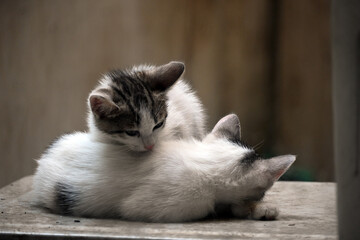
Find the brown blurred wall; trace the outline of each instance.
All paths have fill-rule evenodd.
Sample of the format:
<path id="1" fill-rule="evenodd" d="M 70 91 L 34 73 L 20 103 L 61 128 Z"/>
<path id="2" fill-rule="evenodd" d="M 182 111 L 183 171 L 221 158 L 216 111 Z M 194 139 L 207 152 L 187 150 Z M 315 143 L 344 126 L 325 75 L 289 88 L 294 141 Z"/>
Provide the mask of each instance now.
<path id="1" fill-rule="evenodd" d="M 325 181 L 333 180 L 331 99 L 330 79 L 329 0 L 281 1 L 253 0 L 210 1 L 174 0 L 125 1 L 65 0 L 41 1 L 2 0 L 0 4 L 0 155 L 0 187 L 25 175 L 32 174 L 36 166 L 35 161 L 52 139 L 66 132 L 85 130 L 86 98 L 102 73 L 112 68 L 125 67 L 141 63 L 163 64 L 171 60 L 180 60 L 186 63 L 186 77 L 197 91 L 205 106 L 209 117 L 209 130 L 221 116 L 231 112 L 237 113 L 242 123 L 243 138 L 253 145 L 264 142 L 259 151 L 277 154 L 293 153 L 298 155 L 297 166 L 313 169 L 316 174 L 316 180 Z"/>
<path id="2" fill-rule="evenodd" d="M 278 47 L 276 86 L 276 131 L 274 150 L 283 152 L 285 150 L 297 154 L 299 159 L 298 165 L 308 169 L 314 169 L 317 180 L 328 181 L 333 179 L 333 141 L 331 95 L 331 72 L 330 7 L 331 1 L 324 0 L 289 1 L 283 0 L 279 10 L 281 18 L 279 25 Z"/>

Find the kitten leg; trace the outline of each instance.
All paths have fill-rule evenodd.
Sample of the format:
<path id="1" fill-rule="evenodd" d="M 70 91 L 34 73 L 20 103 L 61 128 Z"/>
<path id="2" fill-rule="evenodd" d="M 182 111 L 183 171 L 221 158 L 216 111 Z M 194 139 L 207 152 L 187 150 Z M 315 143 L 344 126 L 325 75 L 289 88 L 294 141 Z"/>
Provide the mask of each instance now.
<path id="1" fill-rule="evenodd" d="M 278 217 L 279 213 L 279 211 L 276 207 L 269 205 L 265 203 L 256 203 L 258 204 L 254 204 L 252 209 L 251 210 L 251 215 L 252 219 L 259 220 L 274 220 Z"/>

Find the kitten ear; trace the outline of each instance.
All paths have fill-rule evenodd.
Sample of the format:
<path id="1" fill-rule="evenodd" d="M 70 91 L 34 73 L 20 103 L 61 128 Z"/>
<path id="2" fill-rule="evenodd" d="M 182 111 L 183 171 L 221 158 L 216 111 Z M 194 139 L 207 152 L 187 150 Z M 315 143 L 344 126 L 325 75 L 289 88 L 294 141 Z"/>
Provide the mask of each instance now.
<path id="1" fill-rule="evenodd" d="M 114 113 L 114 112 L 119 110 L 118 106 L 109 99 L 107 97 L 95 94 L 91 94 L 89 98 L 89 102 L 91 109 L 94 114 L 100 118 L 108 117 Z"/>
<path id="2" fill-rule="evenodd" d="M 240 140 L 241 134 L 240 122 L 236 114 L 229 114 L 218 121 L 218 122 L 215 126 L 212 131 L 213 134 L 219 137 L 225 137 L 230 140 L 235 141 Z"/>
<path id="3" fill-rule="evenodd" d="M 173 61 L 169 63 L 161 66 L 156 67 L 151 70 L 145 72 L 146 75 L 148 80 L 148 83 L 153 91 L 164 91 L 166 90 L 174 84 L 180 77 L 183 73 L 185 69 L 185 67 L 184 63 Z"/>
<path id="4" fill-rule="evenodd" d="M 266 172 L 270 173 L 271 179 L 271 180 L 275 182 L 276 181 L 285 173 L 294 162 L 296 160 L 296 156 L 292 155 L 282 155 L 284 156 L 280 156 L 274 157 L 270 159 L 263 160 L 267 165 L 267 167 Z"/>

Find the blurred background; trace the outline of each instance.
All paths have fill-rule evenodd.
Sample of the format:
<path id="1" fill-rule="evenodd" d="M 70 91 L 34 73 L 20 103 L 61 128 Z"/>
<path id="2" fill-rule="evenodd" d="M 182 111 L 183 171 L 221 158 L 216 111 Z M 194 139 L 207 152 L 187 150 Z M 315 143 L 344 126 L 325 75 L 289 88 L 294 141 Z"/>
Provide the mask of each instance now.
<path id="1" fill-rule="evenodd" d="M 331 93 L 330 10 L 330 0 L 305 0 L 299 1 L 269 0 L 133 0 L 129 1 L 115 0 L 1 0 L 0 5 L 0 187 L 26 175 L 32 174 L 37 166 L 35 161 L 54 138 L 68 132 L 86 130 L 86 102 L 88 94 L 96 84 L 102 73 L 115 68 L 122 68 L 143 63 L 163 64 L 173 60 L 184 61 L 186 65 L 185 77 L 197 92 L 206 108 L 209 131 L 222 116 L 232 112 L 238 114 L 241 122 L 243 140 L 256 147 L 263 156 L 293 153 L 299 158 L 284 179 L 293 180 L 333 181 L 333 144 Z"/>

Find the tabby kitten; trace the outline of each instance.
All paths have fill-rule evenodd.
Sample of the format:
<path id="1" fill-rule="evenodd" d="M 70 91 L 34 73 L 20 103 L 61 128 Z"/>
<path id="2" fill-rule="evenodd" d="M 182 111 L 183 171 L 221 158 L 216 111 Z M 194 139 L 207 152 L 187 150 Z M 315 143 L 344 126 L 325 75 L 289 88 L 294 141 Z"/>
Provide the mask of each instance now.
<path id="1" fill-rule="evenodd" d="M 295 160 L 294 156 L 288 155 L 266 159 L 260 158 L 253 149 L 243 145 L 240 140 L 240 128 L 239 121 L 236 115 L 232 114 L 221 119 L 211 132 L 202 141 L 193 139 L 174 139 L 167 141 L 160 141 L 158 146 L 152 152 L 135 156 L 131 152 L 123 151 L 114 144 L 94 141 L 89 133 L 76 133 L 62 137 L 52 148 L 41 157 L 34 179 L 33 191 L 37 204 L 52 210 L 56 213 L 90 217 L 116 217 L 138 221 L 163 222 L 179 222 L 200 219 L 215 211 L 215 205 L 229 205 L 233 214 L 238 217 L 248 217 L 254 219 L 275 219 L 278 214 L 277 208 L 266 205 L 261 201 L 265 193 L 273 184 L 290 166 Z"/>
<path id="2" fill-rule="evenodd" d="M 139 152 L 152 150 L 159 138 L 165 140 L 175 138 L 192 138 L 201 139 L 204 134 L 204 123 L 205 119 L 202 105 L 196 95 L 185 82 L 179 79 L 183 73 L 185 68 L 184 64 L 180 62 L 171 62 L 161 66 L 147 66 L 145 65 L 137 66 L 127 70 L 118 70 L 112 71 L 104 75 L 99 84 L 91 93 L 88 100 L 90 111 L 89 110 L 88 122 L 90 133 L 94 138 L 103 142 L 108 142 L 117 143 L 126 147 L 131 150 Z"/>

